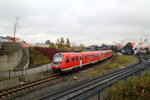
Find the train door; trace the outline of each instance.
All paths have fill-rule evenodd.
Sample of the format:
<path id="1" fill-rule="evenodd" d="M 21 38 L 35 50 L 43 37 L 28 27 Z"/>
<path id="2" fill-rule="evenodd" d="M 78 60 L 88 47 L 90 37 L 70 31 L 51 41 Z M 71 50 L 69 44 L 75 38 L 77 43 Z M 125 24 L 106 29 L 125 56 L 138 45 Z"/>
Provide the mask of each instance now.
<path id="1" fill-rule="evenodd" d="M 82 56 L 81 55 L 79 56 L 80 60 L 80 67 L 82 67 Z"/>

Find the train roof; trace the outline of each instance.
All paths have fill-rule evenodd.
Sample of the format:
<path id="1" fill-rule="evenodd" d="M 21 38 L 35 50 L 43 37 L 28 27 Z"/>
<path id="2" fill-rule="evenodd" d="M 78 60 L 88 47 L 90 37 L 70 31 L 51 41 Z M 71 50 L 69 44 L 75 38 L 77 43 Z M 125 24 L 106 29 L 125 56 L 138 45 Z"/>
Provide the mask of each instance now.
<path id="1" fill-rule="evenodd" d="M 81 52 L 75 52 L 77 51 L 73 52 L 62 52 L 54 54 L 56 55 L 67 55 L 65 54 L 69 55 L 67 54 L 71 55 L 81 54 L 83 54 L 81 55 L 91 53 L 104 52 L 108 52 L 113 50 L 106 50 L 104 51 L 93 51 Z"/>

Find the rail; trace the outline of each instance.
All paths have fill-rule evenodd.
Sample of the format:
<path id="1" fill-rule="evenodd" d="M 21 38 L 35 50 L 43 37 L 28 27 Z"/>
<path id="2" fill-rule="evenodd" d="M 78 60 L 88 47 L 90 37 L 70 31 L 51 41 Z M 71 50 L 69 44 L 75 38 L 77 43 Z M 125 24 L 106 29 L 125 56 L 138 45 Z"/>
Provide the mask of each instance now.
<path id="1" fill-rule="evenodd" d="M 60 75 L 58 74 L 57 74 L 44 78 L 42 78 L 42 79 L 31 82 L 25 84 L 19 85 L 5 89 L 0 90 L 0 100 L 3 100 L 4 98 L 4 100 L 8 98 L 9 97 L 20 95 L 22 93 L 26 91 L 30 91 L 32 88 L 32 90 L 38 87 L 38 89 L 41 85 L 41 87 L 46 84 L 48 84 L 53 80 L 60 78 Z"/>
<path id="2" fill-rule="evenodd" d="M 13 69 L 15 70 L 22 70 L 27 63 L 28 63 L 29 57 L 29 52 L 27 48 L 23 48 L 22 50 L 23 54 L 21 59 L 17 66 Z"/>
<path id="3" fill-rule="evenodd" d="M 125 78 L 126 78 L 132 74 L 139 71 L 143 70 L 143 69 L 148 67 L 149 64 L 150 66 L 150 59 L 146 61 L 142 59 L 141 58 L 141 63 L 137 65 L 130 67 L 129 67 L 122 69 L 119 70 L 111 73 L 107 75 L 103 76 L 102 77 L 91 80 L 85 83 L 85 82 L 77 86 L 74 86 L 64 90 L 56 92 L 57 93 L 52 94 L 48 95 L 50 94 L 44 96 L 40 98 L 36 98 L 39 100 L 69 100 L 67 99 L 72 100 L 80 100 L 85 99 L 89 97 L 89 94 L 92 95 L 96 92 L 100 91 L 111 85 L 118 80 Z"/>
<path id="4" fill-rule="evenodd" d="M 75 72 L 72 73 L 70 73 L 63 75 L 57 74 L 53 76 L 48 77 L 35 81 L 27 83 L 22 85 L 18 85 L 13 87 L 7 88 L 0 90 L 0 99 L 5 99 L 11 97 L 12 98 L 18 96 L 19 96 L 23 93 L 26 92 L 26 93 L 30 91 L 36 89 L 34 88 L 39 88 L 43 85 L 41 84 L 46 84 L 44 85 L 45 87 L 47 83 L 49 86 L 49 83 L 53 80 L 60 78 L 65 78 L 63 77 L 71 74 L 72 76 L 73 73 L 77 73 Z M 110 61 L 115 58 L 113 56 L 112 58 L 107 61 Z M 103 61 L 105 62 L 101 63 L 102 64 L 106 63 L 108 62 Z M 85 68 L 84 68 L 80 70 L 85 70 Z"/>

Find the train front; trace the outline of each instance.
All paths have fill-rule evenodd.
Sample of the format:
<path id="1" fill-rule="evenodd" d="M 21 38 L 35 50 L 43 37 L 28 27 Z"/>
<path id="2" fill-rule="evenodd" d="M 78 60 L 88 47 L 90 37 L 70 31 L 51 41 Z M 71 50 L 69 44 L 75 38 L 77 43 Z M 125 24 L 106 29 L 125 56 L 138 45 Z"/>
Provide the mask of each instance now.
<path id="1" fill-rule="evenodd" d="M 61 71 L 63 59 L 63 54 L 62 53 L 58 53 L 54 55 L 52 64 L 52 68 L 54 73 L 60 73 Z"/>

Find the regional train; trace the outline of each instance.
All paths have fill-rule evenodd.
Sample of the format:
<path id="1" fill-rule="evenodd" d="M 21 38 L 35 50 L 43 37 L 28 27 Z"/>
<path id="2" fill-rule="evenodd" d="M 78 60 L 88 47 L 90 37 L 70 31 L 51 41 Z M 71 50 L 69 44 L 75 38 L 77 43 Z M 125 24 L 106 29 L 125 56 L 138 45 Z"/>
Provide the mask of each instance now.
<path id="1" fill-rule="evenodd" d="M 60 53 L 56 53 L 53 58 L 52 67 L 54 73 L 59 73 L 73 70 L 74 69 L 79 68 L 85 65 L 89 64 L 93 64 L 97 62 L 108 58 L 112 56 L 112 50 L 107 50 L 103 51 L 99 51 L 83 52 L 68 52 Z"/>

